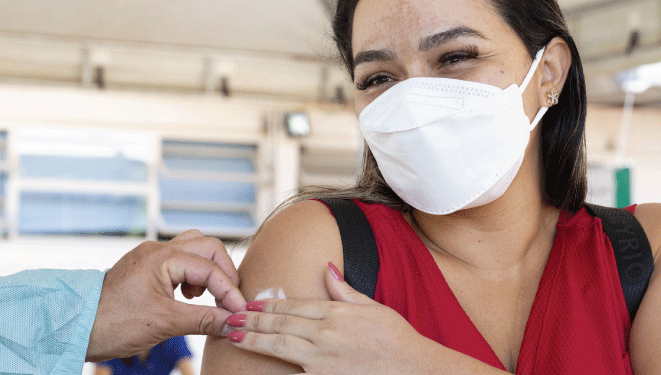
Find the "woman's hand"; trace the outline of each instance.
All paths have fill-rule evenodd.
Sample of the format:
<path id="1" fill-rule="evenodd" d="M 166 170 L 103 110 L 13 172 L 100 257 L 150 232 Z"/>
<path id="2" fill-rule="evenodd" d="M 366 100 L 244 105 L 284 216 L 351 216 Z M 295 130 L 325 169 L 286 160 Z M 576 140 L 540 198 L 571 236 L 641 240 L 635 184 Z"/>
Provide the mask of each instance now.
<path id="1" fill-rule="evenodd" d="M 272 299 L 248 303 L 248 312 L 231 316 L 226 322 L 237 330 L 229 334 L 229 338 L 239 348 L 279 358 L 303 367 L 307 373 L 330 374 L 389 374 L 420 373 L 416 369 L 429 362 L 424 350 L 439 345 L 423 337 L 398 312 L 376 302 L 351 288 L 344 280 L 335 267 L 329 264 L 330 268 L 326 273 L 326 284 L 333 301 L 299 300 L 282 300 Z"/>

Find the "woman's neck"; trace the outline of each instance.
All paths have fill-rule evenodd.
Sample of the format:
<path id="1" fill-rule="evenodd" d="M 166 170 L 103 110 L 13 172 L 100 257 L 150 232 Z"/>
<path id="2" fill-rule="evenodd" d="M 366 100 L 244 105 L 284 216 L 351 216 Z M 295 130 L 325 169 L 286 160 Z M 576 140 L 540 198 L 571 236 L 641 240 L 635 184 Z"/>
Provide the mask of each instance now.
<path id="1" fill-rule="evenodd" d="M 457 212 L 449 215 L 432 215 L 417 211 L 413 212 L 411 221 L 419 236 L 431 251 L 474 270 L 493 271 L 502 271 L 519 267 L 531 261 L 540 261 L 547 258 L 555 235 L 555 228 L 559 215 L 559 210 L 544 204 L 539 194 L 535 194 L 535 189 L 529 185 L 517 183 L 516 178 L 509 190 L 499 199 L 487 205 Z"/>

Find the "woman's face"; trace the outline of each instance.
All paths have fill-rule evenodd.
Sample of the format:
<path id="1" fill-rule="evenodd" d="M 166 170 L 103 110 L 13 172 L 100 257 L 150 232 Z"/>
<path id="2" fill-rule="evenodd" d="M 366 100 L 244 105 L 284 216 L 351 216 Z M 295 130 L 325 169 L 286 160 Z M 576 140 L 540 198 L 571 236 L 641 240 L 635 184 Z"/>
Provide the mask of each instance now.
<path id="1" fill-rule="evenodd" d="M 357 115 L 382 93 L 395 84 L 414 77 L 441 77 L 480 82 L 504 89 L 514 83 L 520 86 L 531 65 L 532 59 L 517 34 L 502 18 L 493 7 L 490 0 L 360 0 L 354 16 L 352 42 L 355 82 L 355 108 Z M 536 101 L 538 85 L 531 83 L 523 96 L 526 115 L 532 119 L 539 108 Z"/>

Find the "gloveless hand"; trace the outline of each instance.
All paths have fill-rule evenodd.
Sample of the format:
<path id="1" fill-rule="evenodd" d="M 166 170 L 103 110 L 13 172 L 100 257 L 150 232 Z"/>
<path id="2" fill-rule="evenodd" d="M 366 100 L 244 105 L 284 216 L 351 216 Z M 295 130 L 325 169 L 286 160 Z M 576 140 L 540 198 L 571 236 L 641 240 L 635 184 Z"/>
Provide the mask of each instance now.
<path id="1" fill-rule="evenodd" d="M 226 318 L 233 312 L 245 310 L 246 302 L 238 288 L 239 282 L 238 274 L 222 242 L 214 238 L 206 238 L 199 231 L 193 230 L 181 234 L 167 243 L 145 242 L 122 257 L 107 273 L 104 280 L 96 316 L 90 337 L 86 360 L 91 361 L 129 357 L 146 350 L 171 337 L 192 334 L 220 335 Z M 192 305 L 174 300 L 174 291 L 180 283 L 184 297 L 189 298 L 202 295 L 206 288 L 216 299 L 217 307 Z"/>
<path id="2" fill-rule="evenodd" d="M 350 287 L 333 266 L 325 274 L 327 288 L 334 301 L 268 299 L 249 303 L 247 307 L 251 311 L 231 316 L 227 322 L 237 330 L 229 334 L 229 338 L 237 347 L 258 353 L 279 358 L 303 367 L 307 373 L 328 374 L 396 374 L 419 373 L 413 369 L 425 363 L 423 349 L 437 344 L 419 334 L 402 316 L 390 308 L 378 303 Z"/>

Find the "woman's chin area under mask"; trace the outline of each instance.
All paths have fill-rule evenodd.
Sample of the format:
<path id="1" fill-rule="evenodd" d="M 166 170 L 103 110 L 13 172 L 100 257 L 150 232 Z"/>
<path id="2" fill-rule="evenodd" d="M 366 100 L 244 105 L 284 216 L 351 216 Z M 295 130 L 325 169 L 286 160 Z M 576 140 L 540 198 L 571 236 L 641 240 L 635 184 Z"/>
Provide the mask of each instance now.
<path id="1" fill-rule="evenodd" d="M 539 193 L 541 188 L 538 183 L 539 175 L 536 163 L 524 161 L 519 172 L 504 195 L 490 203 L 473 208 L 460 210 L 448 215 L 431 215 L 418 210 L 413 211 L 408 221 L 434 256 L 442 257 L 453 262 L 457 262 L 473 270 L 484 270 L 488 272 L 516 267 L 529 259 L 548 256 L 549 246 L 538 247 L 535 243 L 546 243 L 540 238 L 548 239 L 553 237 L 560 210 L 545 203 Z M 504 248 L 501 243 L 509 243 Z"/>

